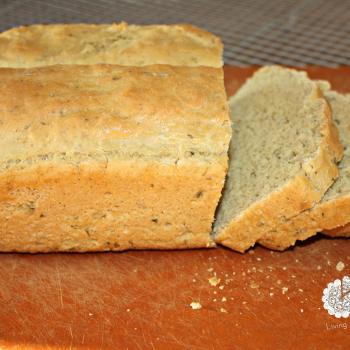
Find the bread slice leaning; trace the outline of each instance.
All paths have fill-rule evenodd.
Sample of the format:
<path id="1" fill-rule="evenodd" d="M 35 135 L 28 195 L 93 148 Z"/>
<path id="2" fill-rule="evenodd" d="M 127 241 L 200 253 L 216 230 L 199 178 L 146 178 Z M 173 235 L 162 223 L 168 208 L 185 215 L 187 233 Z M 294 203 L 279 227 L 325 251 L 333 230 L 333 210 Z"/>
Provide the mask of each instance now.
<path id="1" fill-rule="evenodd" d="M 112 65 L 58 65 L 28 69 L 0 69 L 0 129 L 2 133 L 0 140 L 0 251 L 39 252 L 62 251 L 100 251 L 107 250 L 184 248 L 214 246 L 210 235 L 215 212 L 224 183 L 228 162 L 227 156 L 231 130 L 222 69 L 209 67 L 180 67 L 161 65 L 142 67 L 127 67 Z"/>
<path id="2" fill-rule="evenodd" d="M 340 135 L 340 139 L 344 146 L 344 157 L 339 165 L 339 177 L 327 192 L 320 202 L 311 209 L 305 211 L 299 215 L 287 221 L 263 237 L 259 242 L 263 245 L 270 248 L 282 250 L 290 246 L 294 245 L 297 240 L 304 240 L 313 235 L 324 230 L 330 230 L 340 227 L 337 231 L 330 231 L 327 235 L 334 236 L 347 236 L 348 234 L 343 226 L 350 222 L 350 95 L 343 95 L 333 91 L 326 91 L 325 96 L 330 105 L 333 112 L 333 118 L 338 128 Z"/>
<path id="3" fill-rule="evenodd" d="M 125 22 L 118 24 L 58 24 L 25 26 L 11 29 L 0 34 L 0 67 L 8 67 L 23 68 L 60 64 L 94 64 L 103 63 L 132 66 L 144 66 L 152 64 L 167 64 L 179 66 L 203 66 L 222 67 L 222 55 L 223 45 L 218 37 L 206 31 L 190 25 L 129 25 Z"/>
<path id="4" fill-rule="evenodd" d="M 268 232 L 284 221 L 315 205 L 319 201 L 338 175 L 336 163 L 342 156 L 342 147 L 339 141 L 337 129 L 333 125 L 329 107 L 317 84 L 309 79 L 306 73 L 275 66 L 259 69 L 229 101 L 233 131 L 230 147 L 230 166 L 221 202 L 218 209 L 214 229 L 215 241 L 238 251 L 242 252 L 252 246 Z"/>

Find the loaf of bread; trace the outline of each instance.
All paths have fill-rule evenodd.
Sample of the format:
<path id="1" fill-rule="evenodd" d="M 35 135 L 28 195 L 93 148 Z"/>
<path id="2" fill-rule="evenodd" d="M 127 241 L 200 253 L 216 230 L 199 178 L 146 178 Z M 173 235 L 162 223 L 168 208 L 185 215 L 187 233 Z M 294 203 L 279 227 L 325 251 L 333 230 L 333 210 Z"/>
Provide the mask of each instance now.
<path id="1" fill-rule="evenodd" d="M 297 240 L 304 240 L 320 231 L 325 231 L 340 227 L 337 231 L 330 231 L 327 235 L 334 236 L 345 236 L 349 235 L 344 226 L 350 222 L 350 95 L 343 95 L 333 91 L 326 91 L 325 96 L 333 110 L 333 118 L 339 130 L 341 142 L 344 144 L 344 157 L 339 165 L 339 177 L 327 192 L 319 204 L 314 207 L 287 221 L 263 237 L 259 242 L 267 247 L 275 249 L 282 250 L 290 246 L 294 245 Z"/>
<path id="2" fill-rule="evenodd" d="M 231 116 L 233 128 L 233 134 L 230 146 L 230 164 L 222 200 L 218 210 L 215 225 L 215 241 L 241 252 L 252 246 L 268 232 L 277 227 L 283 222 L 318 203 L 338 175 L 337 162 L 342 157 L 342 147 L 339 141 L 337 131 L 332 122 L 330 109 L 317 84 L 309 79 L 305 73 L 279 67 L 264 67 L 257 71 L 230 100 Z"/>
<path id="3" fill-rule="evenodd" d="M 216 207 L 220 197 L 227 169 L 227 153 L 231 130 L 223 78 L 222 69 L 207 67 L 179 67 L 160 65 L 141 67 L 127 67 L 111 65 L 96 65 L 78 66 L 63 65 L 28 69 L 0 69 L 0 126 L 3 131 L 0 142 L 0 251 L 37 252 L 122 250 L 132 248 L 183 248 L 212 246 L 210 233 Z"/>
<path id="4" fill-rule="evenodd" d="M 202 66 L 222 67 L 222 53 L 223 47 L 220 39 L 212 34 L 198 28 L 188 25 L 153 25 L 141 26 L 122 23 L 109 25 L 75 24 L 36 25 L 14 28 L 0 34 L 0 67 L 32 67 L 59 64 L 90 64 L 105 63 L 132 66 L 142 66 L 154 64 L 167 64 L 181 66 Z"/>

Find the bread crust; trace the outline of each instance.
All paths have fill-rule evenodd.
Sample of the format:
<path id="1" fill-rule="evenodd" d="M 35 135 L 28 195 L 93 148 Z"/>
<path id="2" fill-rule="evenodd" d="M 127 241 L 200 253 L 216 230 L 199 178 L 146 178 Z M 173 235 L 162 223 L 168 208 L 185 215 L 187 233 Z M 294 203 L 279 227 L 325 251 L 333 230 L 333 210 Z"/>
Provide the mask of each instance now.
<path id="1" fill-rule="evenodd" d="M 0 142 L 0 251 L 37 252 L 62 251 L 98 251 L 105 250 L 191 248 L 215 246 L 210 237 L 211 226 L 227 169 L 227 152 L 231 131 L 221 69 L 205 67 L 173 67 L 169 66 L 125 67 L 105 65 L 84 66 L 56 66 L 28 69 L 0 69 L 0 126 L 5 132 Z"/>
<path id="2" fill-rule="evenodd" d="M 209 235 L 216 205 L 223 185 L 222 167 L 218 165 L 209 167 L 204 164 L 165 165 L 161 164 L 135 164 L 135 162 L 112 162 L 108 166 L 87 164 L 79 167 L 62 165 L 36 167 L 25 171 L 13 171 L 0 175 L 0 252 L 42 252 L 65 251 L 77 252 L 137 249 L 167 249 L 209 247 L 215 246 Z"/>
<path id="3" fill-rule="evenodd" d="M 104 63 L 133 66 L 143 66 L 153 64 L 168 64 L 182 66 L 204 66 L 223 67 L 222 57 L 223 45 L 218 37 L 206 31 L 187 24 L 171 25 L 149 25 L 145 26 L 131 25 L 124 22 L 117 24 L 64 24 L 36 25 L 24 26 L 11 29 L 0 34 L 0 67 L 33 67 L 58 64 L 93 64 Z"/>
<path id="4" fill-rule="evenodd" d="M 335 162 L 341 159 L 343 152 L 343 148 L 340 142 L 338 132 L 334 126 L 332 121 L 330 108 L 323 96 L 321 91 L 315 83 L 314 93 L 310 98 L 314 101 L 319 100 L 321 105 L 319 113 L 323 116 L 323 122 L 321 126 L 320 131 L 323 137 L 319 150 L 315 158 L 304 164 L 298 175 L 278 190 L 252 205 L 227 225 L 219 230 L 215 237 L 215 242 L 222 244 L 240 252 L 243 252 L 262 239 L 270 231 L 286 220 L 313 206 L 320 201 L 326 191 L 338 176 L 339 172 Z"/>
<path id="5" fill-rule="evenodd" d="M 324 235 L 332 237 L 350 237 L 350 223 L 348 223 L 343 226 L 335 227 L 337 228 L 327 229 L 323 229 L 322 232 Z"/>
<path id="6" fill-rule="evenodd" d="M 263 240 L 259 241 L 259 243 L 271 249 L 279 250 L 283 250 L 295 244 L 297 240 L 302 241 L 325 229 L 333 229 L 339 226 L 342 226 L 349 222 L 350 214 L 350 195 L 346 196 L 318 204 L 312 209 L 304 212 L 281 225 L 275 230 L 265 235 Z"/>

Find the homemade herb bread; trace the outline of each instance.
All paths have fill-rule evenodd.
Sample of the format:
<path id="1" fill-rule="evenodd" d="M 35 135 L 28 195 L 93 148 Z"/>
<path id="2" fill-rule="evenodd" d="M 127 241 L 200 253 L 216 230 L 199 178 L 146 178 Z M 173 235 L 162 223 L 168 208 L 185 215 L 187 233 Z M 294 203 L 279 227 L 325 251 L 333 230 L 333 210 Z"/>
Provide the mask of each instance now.
<path id="1" fill-rule="evenodd" d="M 37 252 L 122 250 L 132 248 L 179 248 L 204 247 L 213 245 L 210 235 L 215 210 L 220 197 L 227 169 L 227 153 L 231 130 L 223 78 L 222 69 L 206 67 L 178 67 L 162 65 L 143 67 L 129 67 L 105 65 L 73 66 L 63 65 L 29 69 L 0 69 L 0 127 L 2 131 L 0 141 L 0 251 Z"/>
<path id="2" fill-rule="evenodd" d="M 338 175 L 336 163 L 342 156 L 342 147 L 339 141 L 337 131 L 332 123 L 330 109 L 317 84 L 309 79 L 306 73 L 280 67 L 273 66 L 259 69 L 230 100 L 231 115 L 233 134 L 230 146 L 230 165 L 221 203 L 218 210 L 214 229 L 215 241 L 238 251 L 242 252 L 252 246 L 268 232 L 289 218 L 313 206 L 319 201 Z"/>
<path id="3" fill-rule="evenodd" d="M 153 64 L 166 64 L 182 66 L 196 66 L 200 65 L 218 67 L 222 67 L 222 53 L 223 47 L 219 38 L 208 32 L 189 25 L 129 25 L 125 23 L 100 25 L 86 24 L 58 24 L 25 26 L 11 29 L 0 34 L 0 67 L 30 67 L 59 64 L 88 64 L 105 63 L 132 66 L 143 66 Z"/>
<path id="4" fill-rule="evenodd" d="M 325 96 L 331 107 L 333 114 L 333 118 L 338 128 L 340 135 L 340 139 L 344 146 L 344 157 L 339 165 L 339 177 L 327 192 L 320 202 L 311 209 L 305 211 L 299 215 L 285 222 L 274 230 L 265 235 L 259 242 L 263 245 L 270 248 L 282 250 L 290 246 L 294 245 L 297 240 L 304 240 L 320 231 L 329 230 L 340 227 L 337 231 L 330 231 L 327 235 L 334 236 L 342 236 L 350 235 L 341 227 L 350 222 L 350 95 L 343 95 L 333 91 L 326 91 Z"/>

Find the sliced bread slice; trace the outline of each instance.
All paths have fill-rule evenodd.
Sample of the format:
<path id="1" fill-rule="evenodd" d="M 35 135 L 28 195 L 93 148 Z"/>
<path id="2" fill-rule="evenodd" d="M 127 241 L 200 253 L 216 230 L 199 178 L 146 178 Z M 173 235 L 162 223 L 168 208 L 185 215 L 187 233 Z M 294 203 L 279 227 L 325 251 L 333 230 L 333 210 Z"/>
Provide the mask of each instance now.
<path id="1" fill-rule="evenodd" d="M 339 227 L 338 231 L 330 231 L 327 235 L 334 236 L 349 236 L 348 231 L 343 226 L 350 222 L 350 95 L 343 95 L 333 91 L 326 91 L 325 96 L 329 103 L 333 112 L 333 118 L 338 127 L 340 134 L 340 139 L 344 146 L 344 157 L 339 166 L 340 176 L 326 193 L 321 202 L 311 209 L 306 211 L 286 222 L 264 236 L 259 242 L 264 246 L 275 249 L 282 250 L 290 246 L 294 245 L 297 240 L 304 240 L 320 231 L 333 229 Z"/>
<path id="2" fill-rule="evenodd" d="M 307 77 L 306 73 L 270 65 L 257 71 L 230 100 L 233 134 L 230 146 L 230 165 L 221 203 L 217 211 L 217 217 L 214 227 L 214 235 L 215 241 L 238 251 L 242 252 L 252 246 L 268 232 L 282 222 L 311 207 L 320 200 L 338 175 L 336 163 L 342 156 L 342 147 L 339 141 L 337 130 L 333 124 L 329 107 L 317 84 Z"/>

